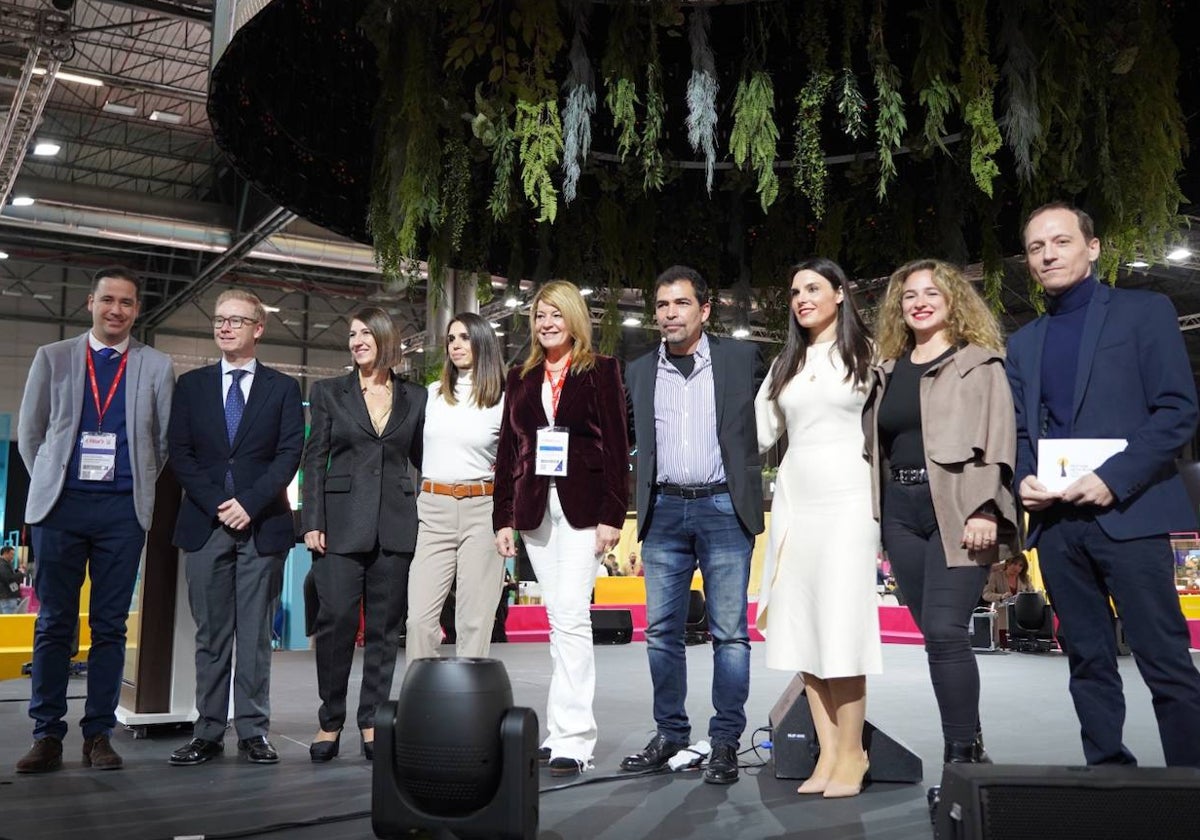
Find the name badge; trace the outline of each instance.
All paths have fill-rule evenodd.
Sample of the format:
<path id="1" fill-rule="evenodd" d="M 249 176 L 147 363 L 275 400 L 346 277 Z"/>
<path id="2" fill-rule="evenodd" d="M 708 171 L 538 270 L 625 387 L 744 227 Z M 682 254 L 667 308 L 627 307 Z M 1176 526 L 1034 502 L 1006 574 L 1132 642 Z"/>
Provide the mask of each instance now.
<path id="1" fill-rule="evenodd" d="M 536 475 L 556 477 L 566 477 L 567 473 L 569 434 L 566 427 L 551 426 L 538 429 L 537 434 L 535 470 Z"/>
<path id="2" fill-rule="evenodd" d="M 116 433 L 92 432 L 83 432 L 81 436 L 81 451 L 79 479 L 85 481 L 115 481 L 117 437 Z"/>

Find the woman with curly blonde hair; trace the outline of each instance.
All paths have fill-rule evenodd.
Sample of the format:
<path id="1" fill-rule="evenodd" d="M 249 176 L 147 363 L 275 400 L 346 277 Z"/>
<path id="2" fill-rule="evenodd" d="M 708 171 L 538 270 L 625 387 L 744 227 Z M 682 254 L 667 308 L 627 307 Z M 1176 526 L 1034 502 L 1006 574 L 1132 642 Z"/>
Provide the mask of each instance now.
<path id="1" fill-rule="evenodd" d="M 945 743 L 944 761 L 967 764 L 986 761 L 979 723 L 979 672 L 970 646 L 969 625 L 992 564 L 1020 553 L 1012 484 L 1016 445 L 1013 403 L 1004 368 L 1003 347 L 999 326 L 982 298 L 958 268 L 941 261 L 922 258 L 894 271 L 875 325 L 880 358 L 864 415 L 868 454 L 874 473 L 875 517 L 881 521 L 882 541 L 898 584 L 924 640 Z"/>

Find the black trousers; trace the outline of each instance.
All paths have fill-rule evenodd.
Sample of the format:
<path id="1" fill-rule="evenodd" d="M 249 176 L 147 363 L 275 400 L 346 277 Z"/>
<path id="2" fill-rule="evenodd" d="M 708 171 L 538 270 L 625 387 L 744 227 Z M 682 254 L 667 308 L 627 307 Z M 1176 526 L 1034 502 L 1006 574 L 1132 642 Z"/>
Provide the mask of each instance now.
<path id="1" fill-rule="evenodd" d="M 346 719 L 348 682 L 353 660 L 361 606 L 364 619 L 364 651 L 357 720 L 360 729 L 373 728 L 377 707 L 388 699 L 391 689 L 400 636 L 406 621 L 408 575 L 412 554 L 387 552 L 377 547 L 375 551 L 348 555 L 328 554 L 314 559 L 313 572 L 319 603 L 315 624 L 315 655 L 320 699 L 319 720 L 322 729 L 330 733 L 341 729 Z"/>
<path id="2" fill-rule="evenodd" d="M 979 729 L 979 671 L 970 640 L 971 614 L 979 601 L 988 576 L 987 567 L 948 567 L 928 484 L 904 485 L 887 481 L 884 486 L 881 527 L 883 544 L 889 558 L 894 577 L 915 622 L 923 635 L 934 693 L 938 703 L 944 739 L 948 741 L 971 742 Z"/>
<path id="3" fill-rule="evenodd" d="M 1174 584 L 1174 557 L 1166 535 L 1123 541 L 1109 539 L 1090 512 L 1054 508 L 1045 517 L 1038 544 L 1041 571 L 1067 642 L 1071 694 L 1080 723 L 1084 754 L 1088 764 L 1116 763 L 1133 765 L 1137 761 L 1121 741 L 1126 709 L 1112 620 L 1110 595 L 1122 620 L 1134 660 L 1151 693 L 1166 765 L 1200 767 L 1200 676 L 1189 650 L 1189 634 Z"/>

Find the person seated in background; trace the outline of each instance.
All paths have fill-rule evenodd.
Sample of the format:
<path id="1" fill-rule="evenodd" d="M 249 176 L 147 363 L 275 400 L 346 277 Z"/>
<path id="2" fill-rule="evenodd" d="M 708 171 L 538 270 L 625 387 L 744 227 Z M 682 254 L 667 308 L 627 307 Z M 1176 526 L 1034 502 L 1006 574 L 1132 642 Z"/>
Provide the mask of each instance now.
<path id="1" fill-rule="evenodd" d="M 644 570 L 641 559 L 636 551 L 631 551 L 628 560 L 628 576 L 644 577 Z"/>
<path id="2" fill-rule="evenodd" d="M 610 576 L 622 576 L 622 574 L 615 553 L 609 552 L 602 562 L 602 568 L 606 571 L 598 574 Z"/>
<path id="3" fill-rule="evenodd" d="M 1007 650 L 1007 604 L 1013 601 L 1018 593 L 1036 591 L 1028 573 L 1029 564 L 1025 555 L 1017 555 L 1007 561 L 995 564 L 992 569 L 982 594 L 982 599 L 993 607 L 997 615 L 996 620 L 1000 647 Z"/>

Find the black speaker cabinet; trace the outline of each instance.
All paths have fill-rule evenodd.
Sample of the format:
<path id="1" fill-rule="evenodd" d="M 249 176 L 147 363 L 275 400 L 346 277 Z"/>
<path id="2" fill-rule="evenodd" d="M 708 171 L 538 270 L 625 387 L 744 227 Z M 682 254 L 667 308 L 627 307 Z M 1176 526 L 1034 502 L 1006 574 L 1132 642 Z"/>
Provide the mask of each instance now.
<path id="1" fill-rule="evenodd" d="M 996 614 L 989 610 L 977 610 L 971 616 L 971 646 L 973 650 L 991 652 L 998 649 L 998 634 L 996 624 Z"/>
<path id="2" fill-rule="evenodd" d="M 591 612 L 593 640 L 594 644 L 626 644 L 632 642 L 633 625 L 631 612 L 627 609 L 593 609 Z"/>
<path id="3" fill-rule="evenodd" d="M 769 713 L 772 732 L 772 752 L 776 779 L 806 779 L 813 773 L 820 748 L 801 677 L 797 676 L 791 682 Z M 881 782 L 918 783 L 923 780 L 923 766 L 921 758 L 908 748 L 867 721 L 864 726 L 863 745 L 869 756 L 871 780 Z"/>
<path id="4" fill-rule="evenodd" d="M 1027 838 L 1053 838 L 1059 840 L 1196 840 L 1196 803 L 1200 801 L 1200 770 L 1185 768 L 1157 768 L 1118 766 L 1050 766 L 951 764 L 945 766 L 935 825 L 935 840 L 1023 840 Z"/>

